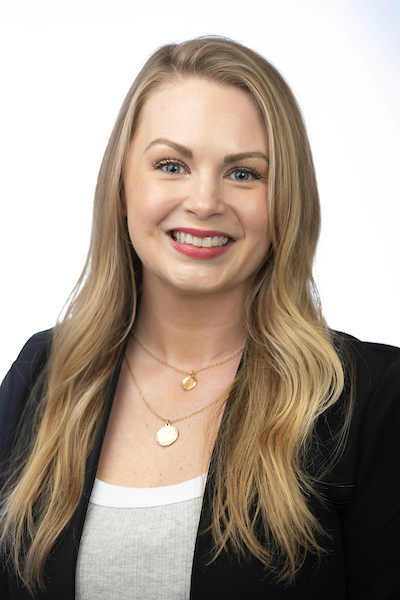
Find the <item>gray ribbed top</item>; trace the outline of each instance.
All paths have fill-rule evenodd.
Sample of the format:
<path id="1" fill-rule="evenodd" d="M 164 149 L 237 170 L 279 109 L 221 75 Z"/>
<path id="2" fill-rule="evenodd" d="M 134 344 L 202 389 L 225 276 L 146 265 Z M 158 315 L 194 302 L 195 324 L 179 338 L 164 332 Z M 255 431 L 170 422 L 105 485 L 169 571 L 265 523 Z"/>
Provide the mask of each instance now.
<path id="1" fill-rule="evenodd" d="M 205 475 L 195 479 L 171 486 L 151 488 L 129 488 L 112 485 L 96 480 L 91 495 L 79 550 L 76 573 L 76 600 L 189 600 L 192 563 L 201 507 Z"/>

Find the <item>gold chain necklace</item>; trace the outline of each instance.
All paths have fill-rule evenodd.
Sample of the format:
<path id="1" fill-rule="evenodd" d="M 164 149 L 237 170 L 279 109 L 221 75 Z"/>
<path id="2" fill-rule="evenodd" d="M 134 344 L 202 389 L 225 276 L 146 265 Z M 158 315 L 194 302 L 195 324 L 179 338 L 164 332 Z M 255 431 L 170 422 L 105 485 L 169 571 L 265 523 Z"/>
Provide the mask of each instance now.
<path id="1" fill-rule="evenodd" d="M 137 336 L 133 331 L 132 333 L 133 337 L 148 354 L 161 363 L 177 371 L 182 373 L 189 374 L 182 380 L 181 385 L 183 390 L 188 391 L 194 388 L 197 384 L 197 380 L 195 375 L 200 372 L 226 363 L 232 360 L 242 352 L 244 348 L 244 346 L 227 358 L 221 361 L 212 364 L 205 367 L 200 368 L 196 370 L 186 370 L 175 366 L 162 359 L 154 354 Z"/>
<path id="2" fill-rule="evenodd" d="M 172 421 L 163 417 L 151 407 L 139 386 L 130 364 L 126 355 L 124 355 L 130 372 L 137 389 L 146 406 L 150 409 L 152 413 L 160 419 L 165 422 L 164 426 L 160 428 L 156 435 L 156 441 L 161 446 L 170 446 L 179 438 L 179 431 L 172 423 Z M 219 401 L 220 397 L 210 402 L 201 408 L 183 416 L 173 420 L 174 423 L 181 421 L 198 414 Z"/>

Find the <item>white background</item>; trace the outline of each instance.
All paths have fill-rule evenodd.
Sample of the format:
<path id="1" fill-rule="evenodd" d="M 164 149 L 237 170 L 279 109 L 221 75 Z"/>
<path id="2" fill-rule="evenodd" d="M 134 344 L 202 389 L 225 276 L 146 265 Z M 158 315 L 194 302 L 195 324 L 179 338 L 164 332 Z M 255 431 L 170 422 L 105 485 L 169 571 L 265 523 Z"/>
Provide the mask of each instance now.
<path id="1" fill-rule="evenodd" d="M 101 158 L 121 103 L 140 66 L 159 45 L 207 34 L 225 35 L 254 48 L 279 68 L 293 88 L 303 110 L 314 154 L 322 203 L 323 227 L 315 270 L 328 324 L 364 339 L 400 345 L 399 293 L 400 157 L 400 0 L 232 0 L 172 1 L 76 0 L 63 3 L 53 0 L 0 1 L 1 92 L 0 97 L 0 258 L 1 262 L 0 347 L 0 377 L 4 374 L 30 334 L 53 325 L 82 269 L 89 242 L 92 199 Z"/>

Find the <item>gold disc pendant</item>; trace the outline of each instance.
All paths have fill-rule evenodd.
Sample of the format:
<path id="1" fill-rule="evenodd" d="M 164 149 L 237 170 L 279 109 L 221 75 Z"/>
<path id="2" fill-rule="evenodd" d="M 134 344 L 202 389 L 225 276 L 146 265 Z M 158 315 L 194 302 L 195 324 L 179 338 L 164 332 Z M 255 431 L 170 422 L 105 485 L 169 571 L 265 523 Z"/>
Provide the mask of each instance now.
<path id="1" fill-rule="evenodd" d="M 157 443 L 161 446 L 169 446 L 173 444 L 178 438 L 179 434 L 178 429 L 169 423 L 171 422 L 166 422 L 166 425 L 159 429 L 156 435 L 156 439 Z"/>
<path id="2" fill-rule="evenodd" d="M 194 388 L 197 384 L 197 380 L 193 372 L 191 372 L 189 376 L 185 377 L 182 381 L 182 386 L 183 390 L 188 391 Z"/>

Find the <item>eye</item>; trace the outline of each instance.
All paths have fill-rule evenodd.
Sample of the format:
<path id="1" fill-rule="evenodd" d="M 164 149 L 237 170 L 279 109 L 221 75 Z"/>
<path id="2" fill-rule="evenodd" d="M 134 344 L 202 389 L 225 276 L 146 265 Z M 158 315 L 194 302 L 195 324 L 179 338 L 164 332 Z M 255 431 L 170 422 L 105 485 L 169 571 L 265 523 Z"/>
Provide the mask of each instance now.
<path id="1" fill-rule="evenodd" d="M 181 172 L 182 167 L 180 165 L 172 164 L 173 163 L 163 166 L 163 170 L 168 173 L 175 174 L 177 174 Z"/>
<path id="2" fill-rule="evenodd" d="M 240 182 L 247 182 L 262 179 L 263 175 L 259 173 L 253 169 L 246 167 L 236 167 L 227 172 L 227 177 L 235 181 Z"/>
<path id="3" fill-rule="evenodd" d="M 190 171 L 186 164 L 177 159 L 165 158 L 157 162 L 153 163 L 153 168 L 156 169 L 161 170 L 168 174 L 173 175 L 179 175 Z"/>

